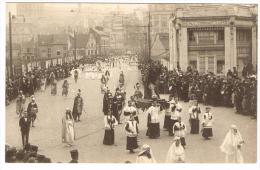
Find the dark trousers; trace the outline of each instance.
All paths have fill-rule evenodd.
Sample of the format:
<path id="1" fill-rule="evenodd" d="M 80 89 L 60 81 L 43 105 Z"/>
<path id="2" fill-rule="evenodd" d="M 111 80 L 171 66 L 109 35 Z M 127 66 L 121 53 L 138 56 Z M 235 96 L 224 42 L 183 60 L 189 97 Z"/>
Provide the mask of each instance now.
<path id="1" fill-rule="evenodd" d="M 21 131 L 22 141 L 23 146 L 26 146 L 24 145 L 28 144 L 29 138 L 29 130 L 27 131 Z"/>

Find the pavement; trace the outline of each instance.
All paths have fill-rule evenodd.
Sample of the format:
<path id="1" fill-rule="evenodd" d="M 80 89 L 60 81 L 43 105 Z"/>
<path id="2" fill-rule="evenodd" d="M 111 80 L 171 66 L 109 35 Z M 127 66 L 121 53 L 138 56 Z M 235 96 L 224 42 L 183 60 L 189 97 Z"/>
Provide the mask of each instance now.
<path id="1" fill-rule="evenodd" d="M 35 123 L 36 127 L 30 129 L 30 143 L 39 146 L 39 154 L 43 154 L 51 158 L 52 162 L 70 162 L 70 149 L 79 149 L 79 162 L 86 163 L 123 163 L 127 161 L 135 162 L 138 153 L 140 148 L 134 154 L 130 154 L 126 149 L 126 135 L 124 129 L 124 124 L 118 125 L 115 129 L 115 145 L 109 146 L 103 145 L 104 129 L 104 124 L 102 108 L 103 100 L 103 95 L 100 90 L 100 80 L 94 75 L 89 76 L 87 72 L 81 72 L 77 83 L 71 78 L 68 79 L 70 85 L 68 97 L 61 96 L 62 85 L 63 81 L 58 81 L 58 92 L 56 96 L 50 95 L 50 86 L 43 92 L 37 92 L 35 96 L 39 109 L 38 117 Z M 182 118 L 187 127 L 187 131 L 186 140 L 187 146 L 185 150 L 187 163 L 224 163 L 225 159 L 225 155 L 221 152 L 219 148 L 231 124 L 237 125 L 245 141 L 245 145 L 242 148 L 245 163 L 255 163 L 257 155 L 257 121 L 246 116 L 235 114 L 234 109 L 222 107 L 212 107 L 212 112 L 214 117 L 213 136 L 211 140 L 204 140 L 201 135 L 193 135 L 189 134 L 190 128 L 188 121 L 188 110 L 189 104 L 181 101 L 182 108 Z M 76 96 L 77 89 L 81 89 L 84 102 L 85 113 L 83 113 L 81 122 L 77 122 L 75 126 L 76 134 L 76 140 L 73 147 L 69 147 L 61 142 L 61 120 L 67 107 L 72 109 L 74 97 Z M 173 137 L 168 136 L 168 132 L 163 130 L 164 114 L 163 111 L 160 116 L 161 137 L 157 139 L 150 139 L 145 136 L 146 130 L 146 113 L 140 113 L 139 118 L 140 122 L 139 127 L 140 133 L 138 139 L 140 147 L 143 144 L 148 144 L 152 147 L 153 154 L 157 162 L 161 163 L 165 162 L 166 155 L 170 146 L 173 141 Z M 21 137 L 18 123 L 19 119 L 15 112 L 15 104 L 14 102 L 6 107 L 6 143 L 12 146 L 21 147 Z M 140 77 L 140 71 L 134 66 L 125 66 L 120 69 L 122 69 L 125 75 L 127 98 L 134 93 L 134 86 L 136 82 L 141 82 Z M 119 74 L 121 70 L 118 68 L 111 69 L 111 77 L 109 81 L 109 88 L 114 92 L 118 82 Z M 202 112 L 205 112 L 205 105 L 200 105 Z M 162 95 L 162 98 L 168 98 L 168 95 Z"/>

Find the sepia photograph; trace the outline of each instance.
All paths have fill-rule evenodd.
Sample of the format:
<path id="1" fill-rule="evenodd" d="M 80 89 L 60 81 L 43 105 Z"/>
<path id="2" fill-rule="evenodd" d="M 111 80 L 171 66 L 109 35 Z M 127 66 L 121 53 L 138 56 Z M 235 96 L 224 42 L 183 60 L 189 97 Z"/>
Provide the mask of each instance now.
<path id="1" fill-rule="evenodd" d="M 3 70 L 4 77 L 3 86 L 5 92 L 4 97 L 5 134 L 4 145 L 5 164 L 22 163 L 115 163 L 127 164 L 154 163 L 188 164 L 192 163 L 221 164 L 257 164 L 257 158 L 257 80 L 258 30 L 258 3 L 217 3 L 188 3 L 180 2 L 154 3 L 96 2 L 8 2 L 4 3 L 5 12 L 1 11 L 6 21 L 1 23 L 5 29 L 2 45 L 5 53 L 1 55 L 5 62 Z"/>

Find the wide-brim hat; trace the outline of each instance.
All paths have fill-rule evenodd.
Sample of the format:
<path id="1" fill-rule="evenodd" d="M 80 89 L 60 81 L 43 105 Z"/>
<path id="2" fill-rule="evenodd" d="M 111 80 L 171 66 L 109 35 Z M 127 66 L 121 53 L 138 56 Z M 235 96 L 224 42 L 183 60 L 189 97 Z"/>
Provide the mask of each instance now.
<path id="1" fill-rule="evenodd" d="M 141 149 L 141 151 L 137 154 L 139 155 L 144 154 L 142 153 L 146 152 L 150 150 L 150 146 L 148 144 L 144 144 Z"/>

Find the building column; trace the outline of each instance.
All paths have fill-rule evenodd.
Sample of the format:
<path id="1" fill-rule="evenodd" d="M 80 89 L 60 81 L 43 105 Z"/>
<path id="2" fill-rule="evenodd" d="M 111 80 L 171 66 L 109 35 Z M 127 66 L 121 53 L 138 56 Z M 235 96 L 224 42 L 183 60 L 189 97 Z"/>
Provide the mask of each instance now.
<path id="1" fill-rule="evenodd" d="M 252 58 L 253 70 L 256 71 L 258 70 L 256 70 L 257 60 L 257 33 L 256 35 L 257 28 L 256 26 L 257 24 L 253 26 L 252 29 Z"/>
<path id="2" fill-rule="evenodd" d="M 188 66 L 188 46 L 187 37 L 188 39 L 187 34 L 187 28 L 181 28 L 180 31 L 179 45 L 180 49 L 180 55 L 179 60 L 180 66 L 182 70 L 186 70 Z"/>
<path id="3" fill-rule="evenodd" d="M 172 21 L 170 21 L 169 28 L 169 44 L 170 60 L 170 70 L 172 70 L 177 67 L 177 52 L 176 31 L 175 27 Z"/>
<path id="4" fill-rule="evenodd" d="M 236 27 L 230 26 L 226 27 L 225 28 L 224 34 L 225 38 L 225 73 L 227 73 L 229 69 L 233 70 L 233 67 L 237 67 L 237 54 L 236 37 Z"/>

